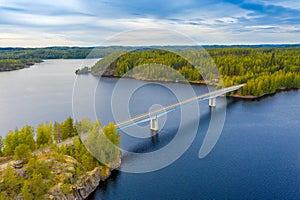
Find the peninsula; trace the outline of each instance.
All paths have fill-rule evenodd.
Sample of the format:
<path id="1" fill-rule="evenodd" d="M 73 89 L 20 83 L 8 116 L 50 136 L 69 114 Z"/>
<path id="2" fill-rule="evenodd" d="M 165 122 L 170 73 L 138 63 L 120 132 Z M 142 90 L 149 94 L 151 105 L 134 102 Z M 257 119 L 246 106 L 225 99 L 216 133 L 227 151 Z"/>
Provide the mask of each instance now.
<path id="1" fill-rule="evenodd" d="M 39 125 L 36 129 L 31 126 L 26 126 L 9 132 L 3 140 L 0 136 L 0 199 L 77 199 L 86 199 L 98 186 L 100 182 L 110 176 L 111 171 L 119 167 L 121 163 L 119 147 L 120 143 L 120 136 L 113 123 L 103 127 L 102 132 L 98 131 L 101 125 L 99 120 L 92 122 L 87 119 L 74 123 L 71 117 L 60 123 L 47 122 Z M 105 140 L 111 140 L 112 145 Z M 97 159 L 93 156 L 100 155 Z M 84 133 L 85 137 L 81 137 Z"/>
<path id="2" fill-rule="evenodd" d="M 185 49 L 179 52 L 179 54 L 170 51 L 154 49 L 153 50 L 137 51 L 122 53 L 116 53 L 99 60 L 91 69 L 91 73 L 96 76 L 121 77 L 123 76 L 143 80 L 170 81 L 187 81 L 191 83 L 208 84 L 227 87 L 240 84 L 245 84 L 245 86 L 235 93 L 230 93 L 229 95 L 237 98 L 250 99 L 260 98 L 283 90 L 298 89 L 300 86 L 300 48 L 250 48 L 232 47 L 230 48 L 207 48 L 206 51 L 193 49 Z M 169 69 L 163 66 L 170 66 L 175 71 L 170 73 Z M 158 62 L 161 66 L 156 66 Z M 222 82 L 218 79 L 222 77 Z M 216 66 L 214 69 L 210 66 Z"/>

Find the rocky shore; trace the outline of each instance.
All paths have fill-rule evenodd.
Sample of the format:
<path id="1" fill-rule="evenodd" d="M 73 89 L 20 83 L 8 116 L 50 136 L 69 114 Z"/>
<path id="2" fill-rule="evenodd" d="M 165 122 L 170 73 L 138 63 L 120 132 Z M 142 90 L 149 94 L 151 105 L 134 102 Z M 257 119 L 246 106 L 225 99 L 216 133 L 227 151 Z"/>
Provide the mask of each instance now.
<path id="1" fill-rule="evenodd" d="M 57 185 L 50 190 L 46 196 L 46 199 L 65 200 L 82 200 L 87 199 L 89 195 L 93 193 L 97 188 L 99 185 L 101 181 L 105 181 L 111 174 L 112 171 L 117 169 L 121 164 L 121 159 L 118 164 L 111 168 L 103 167 L 97 167 L 93 170 L 84 174 L 81 178 L 77 180 L 76 184 L 72 187 L 71 191 L 65 192 L 67 191 L 63 191 L 62 186 L 61 188 L 62 183 L 57 184 Z"/>

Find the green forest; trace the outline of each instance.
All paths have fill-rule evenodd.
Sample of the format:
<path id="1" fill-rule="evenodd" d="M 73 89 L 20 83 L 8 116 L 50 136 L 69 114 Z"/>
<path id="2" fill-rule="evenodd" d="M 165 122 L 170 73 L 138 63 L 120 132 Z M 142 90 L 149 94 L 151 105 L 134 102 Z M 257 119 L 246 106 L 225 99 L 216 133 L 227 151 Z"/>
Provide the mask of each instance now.
<path id="1" fill-rule="evenodd" d="M 44 48 L 0 48 L 0 71 L 9 71 L 21 69 L 28 67 L 45 59 L 83 59 L 87 57 L 92 58 L 100 58 L 106 56 L 114 51 L 124 49 L 124 47 L 46 47 Z"/>
<path id="2" fill-rule="evenodd" d="M 0 72 L 3 71 L 9 71 L 21 69 L 29 67 L 32 65 L 34 65 L 36 63 L 42 62 L 42 60 L 40 59 L 35 59 L 29 58 L 31 59 L 4 59 L 0 60 Z"/>
<path id="3" fill-rule="evenodd" d="M 277 89 L 300 88 L 300 49 L 228 49 L 225 51 L 213 49 L 209 50 L 208 51 L 216 64 L 223 80 L 224 86 L 229 86 L 242 83 L 246 83 L 244 87 L 238 93 L 243 96 L 247 95 L 258 96 L 268 93 L 274 93 Z"/>
<path id="4" fill-rule="evenodd" d="M 213 84 L 220 87 L 222 84 L 226 87 L 245 83 L 244 87 L 235 94 L 239 96 L 248 96 L 255 97 L 270 93 L 274 93 L 278 90 L 283 90 L 293 88 L 299 88 L 300 84 L 300 48 L 246 48 L 236 47 L 234 48 L 222 48 L 192 49 L 180 50 L 177 52 L 155 49 L 149 49 L 130 52 L 121 52 L 112 54 L 99 61 L 92 68 L 92 73 L 97 76 L 101 75 L 121 77 L 123 76 L 149 80 L 158 80 L 171 81 L 178 80 L 182 81 L 186 80 L 193 83 Z M 210 66 L 216 66 L 215 68 Z"/>
<path id="5" fill-rule="evenodd" d="M 78 183 L 82 182 L 88 172 L 96 168 L 100 168 L 100 174 L 102 178 L 106 176 L 110 173 L 110 168 L 118 165 L 120 161 L 120 153 L 119 149 L 120 141 L 120 135 L 117 131 L 113 123 L 103 127 L 102 132 L 98 132 L 101 125 L 99 119 L 94 122 L 86 119 L 74 123 L 72 118 L 70 117 L 63 122 L 59 123 L 48 122 L 39 125 L 35 128 L 31 126 L 25 126 L 20 129 L 16 129 L 8 133 L 5 138 L 0 137 L 0 165 L 10 163 L 5 169 L 0 170 L 0 200 L 22 198 L 26 200 L 37 199 L 44 199 L 46 194 L 58 188 L 65 193 L 69 193 Z M 19 162 L 21 159 L 23 167 L 19 168 L 10 164 L 12 162 Z M 86 138 L 83 143 L 78 134 L 87 134 Z M 101 160 L 95 158 L 94 152 L 98 154 Z M 89 148 L 90 145 L 95 145 L 97 149 Z"/>

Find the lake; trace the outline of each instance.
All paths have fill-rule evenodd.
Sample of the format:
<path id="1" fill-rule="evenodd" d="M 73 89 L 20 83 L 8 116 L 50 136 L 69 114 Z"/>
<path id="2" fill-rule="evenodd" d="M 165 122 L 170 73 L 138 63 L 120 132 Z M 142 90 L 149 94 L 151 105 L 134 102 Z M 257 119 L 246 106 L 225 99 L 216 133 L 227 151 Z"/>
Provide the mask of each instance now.
<path id="1" fill-rule="evenodd" d="M 93 193 L 90 199 L 300 199 L 300 93 L 296 91 L 278 93 L 277 95 L 258 101 L 236 101 L 228 100 L 227 110 L 224 127 L 212 151 L 204 159 L 199 159 L 199 150 L 207 133 L 212 111 L 208 108 L 207 101 L 199 103 L 200 114 L 198 117 L 188 110 L 194 108 L 192 105 L 170 113 L 159 122 L 162 128 L 157 135 L 152 136 L 148 128 L 148 122 L 136 127 L 146 131 L 137 131 L 132 128 L 133 136 L 121 131 L 121 147 L 126 150 L 138 153 L 147 153 L 159 150 L 171 144 L 181 125 L 183 134 L 178 143 L 178 149 L 183 145 L 186 138 L 192 138 L 191 130 L 197 126 L 196 135 L 190 145 L 180 158 L 162 169 L 146 173 L 127 173 L 125 168 L 136 167 L 138 163 L 144 167 L 152 165 L 147 159 L 140 163 L 137 157 L 124 154 L 122 159 L 124 166 L 121 171 L 117 171 Z M 89 66 L 97 61 L 95 60 L 47 60 L 30 68 L 14 71 L 0 73 L 0 132 L 3 137 L 9 130 L 29 124 L 35 126 L 46 121 L 63 121 L 69 116 L 73 116 L 75 108 L 75 114 L 91 115 L 90 111 L 84 106 L 75 100 L 72 106 L 72 93 L 75 80 L 78 85 L 76 92 L 77 97 L 81 100 L 93 98 L 95 115 L 101 119 L 102 125 L 114 120 L 110 102 L 119 102 L 116 108 L 127 107 L 131 116 L 147 112 L 152 105 L 169 105 L 178 101 L 177 96 L 189 97 L 187 85 L 173 83 L 161 84 L 125 79 L 120 90 L 115 89 L 118 84 L 118 79 L 103 79 L 99 82 L 97 78 L 90 75 L 82 75 L 76 79 L 74 71 L 83 64 Z M 191 87 L 196 94 L 207 93 L 207 87 L 194 85 Z M 124 98 L 129 91 L 122 89 L 131 86 L 140 87 L 133 91 L 129 99 Z M 85 95 L 89 88 L 94 89 L 89 95 Z M 191 115 L 186 115 L 182 120 L 182 115 L 188 111 Z M 160 156 L 156 162 L 164 160 Z"/>

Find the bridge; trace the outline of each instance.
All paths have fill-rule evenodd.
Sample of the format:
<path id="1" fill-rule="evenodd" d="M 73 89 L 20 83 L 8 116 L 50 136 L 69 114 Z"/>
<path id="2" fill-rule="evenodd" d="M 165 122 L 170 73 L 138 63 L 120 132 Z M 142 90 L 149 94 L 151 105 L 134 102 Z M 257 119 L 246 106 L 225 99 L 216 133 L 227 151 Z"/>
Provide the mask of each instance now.
<path id="1" fill-rule="evenodd" d="M 158 117 L 159 117 L 175 110 L 182 106 L 198 101 L 210 100 L 209 101 L 208 103 L 210 107 L 215 107 L 216 105 L 216 99 L 217 97 L 230 92 L 235 91 L 239 89 L 245 85 L 243 84 L 239 84 L 241 85 L 237 85 L 213 91 L 202 95 L 185 100 L 165 107 L 149 112 L 139 115 L 128 120 L 120 123 L 116 124 L 117 130 L 121 130 L 131 126 L 135 124 L 138 124 L 143 122 L 150 121 L 150 130 L 156 132 L 158 131 Z"/>

